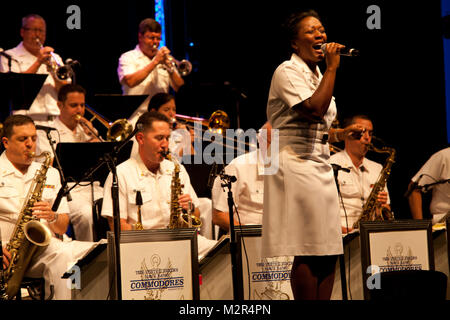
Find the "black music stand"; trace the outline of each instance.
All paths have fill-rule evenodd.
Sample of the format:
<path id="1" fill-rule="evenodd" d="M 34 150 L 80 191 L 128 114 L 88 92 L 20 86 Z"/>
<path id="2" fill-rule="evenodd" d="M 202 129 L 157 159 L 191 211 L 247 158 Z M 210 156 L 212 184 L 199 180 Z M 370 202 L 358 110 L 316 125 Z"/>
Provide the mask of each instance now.
<path id="1" fill-rule="evenodd" d="M 112 151 L 114 147 L 120 143 L 116 142 L 99 142 L 69 143 L 60 142 L 56 148 L 56 153 L 60 160 L 61 166 L 65 176 L 68 181 L 73 181 L 77 182 L 84 181 L 100 181 L 101 185 L 103 185 L 109 173 L 109 170 L 107 166 L 103 166 L 94 172 L 91 177 L 85 177 L 85 175 L 89 170 L 97 165 L 99 160 L 104 154 Z M 119 152 L 116 164 L 117 165 L 128 159 L 133 144 L 129 141 Z"/>
<path id="2" fill-rule="evenodd" d="M 14 73 L 0 73 L 0 119 L 4 119 L 14 111 L 19 110 L 28 110 L 41 89 L 48 75 L 46 74 L 34 74 Z"/>

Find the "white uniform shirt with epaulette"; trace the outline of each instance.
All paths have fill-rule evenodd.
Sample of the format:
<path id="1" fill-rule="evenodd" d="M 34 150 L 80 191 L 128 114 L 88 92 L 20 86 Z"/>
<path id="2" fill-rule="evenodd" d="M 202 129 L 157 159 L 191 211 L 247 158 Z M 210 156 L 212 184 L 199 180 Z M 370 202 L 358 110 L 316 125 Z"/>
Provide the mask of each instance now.
<path id="1" fill-rule="evenodd" d="M 380 173 L 382 170 L 382 165 L 366 158 L 364 158 L 360 167 L 356 168 L 347 152 L 345 150 L 335 154 L 330 157 L 330 163 L 337 164 L 344 168 L 350 169 L 349 173 L 340 170 L 338 174 L 338 179 L 340 191 L 343 199 L 344 209 L 340 202 L 341 224 L 342 226 L 347 227 L 352 228 L 354 223 L 357 221 L 362 212 L 363 207 L 367 200 L 371 192 L 374 185 L 378 180 Z M 388 192 L 387 186 L 385 186 L 384 191 Z M 390 202 L 389 193 L 388 195 L 388 205 Z M 347 223 L 346 220 L 345 215 L 347 215 Z"/>
<path id="2" fill-rule="evenodd" d="M 126 219 L 128 223 L 134 225 L 138 220 L 137 215 L 136 194 L 139 189 L 141 193 L 143 203 L 141 209 L 143 229 L 163 229 L 167 227 L 169 223 L 172 175 L 174 168 L 173 162 L 167 160 L 163 160 L 157 173 L 155 174 L 148 170 L 139 156 L 131 158 L 117 166 L 117 174 L 119 190 L 120 219 Z M 113 217 L 113 212 L 111 192 L 112 176 L 113 175 L 109 174 L 104 186 L 104 194 L 102 208 L 102 216 L 107 217 Z M 183 186 L 182 193 L 190 194 L 193 203 L 197 208 L 199 205 L 199 201 L 195 192 L 190 182 L 189 176 L 184 166 L 180 165 L 180 181 Z"/>
<path id="3" fill-rule="evenodd" d="M 37 171 L 41 168 L 42 164 L 33 161 L 25 175 L 18 171 L 8 159 L 4 151 L 0 157 L 0 219 L 1 237 L 4 242 L 9 240 L 16 224 L 19 213 L 28 194 L 29 189 Z M 52 205 L 61 186 L 59 173 L 55 168 L 49 167 L 47 173 L 47 177 L 42 196 L 42 201 L 47 201 Z M 57 211 L 59 213 L 68 213 L 69 209 L 66 199 L 63 197 Z M 44 223 L 48 223 L 44 220 L 40 220 Z"/>

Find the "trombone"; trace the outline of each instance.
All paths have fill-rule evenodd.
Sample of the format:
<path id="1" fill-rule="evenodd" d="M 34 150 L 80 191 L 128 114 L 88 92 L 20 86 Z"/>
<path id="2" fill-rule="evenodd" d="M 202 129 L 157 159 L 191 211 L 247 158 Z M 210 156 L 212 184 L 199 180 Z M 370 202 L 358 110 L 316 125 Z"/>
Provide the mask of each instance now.
<path id="1" fill-rule="evenodd" d="M 188 123 L 201 123 L 202 127 L 206 127 L 207 129 L 202 128 L 202 132 L 208 131 L 222 135 L 225 143 L 228 141 L 233 142 L 233 146 L 235 142 L 241 143 L 234 139 L 228 138 L 225 134 L 226 129 L 229 129 L 230 125 L 230 120 L 226 112 L 222 110 L 215 110 L 211 115 L 209 119 L 202 118 L 198 117 L 186 116 L 187 115 L 176 114 L 174 120 L 173 118 L 174 123 L 178 122 L 186 124 L 188 128 L 192 128 L 192 125 Z M 250 143 L 244 142 L 244 145 L 256 148 L 257 145 Z M 236 147 L 232 147 L 235 149 L 239 149 Z"/>
<path id="2" fill-rule="evenodd" d="M 89 112 L 93 117 L 89 120 L 91 123 L 96 119 L 107 128 L 107 141 L 118 142 L 125 140 L 128 136 L 133 130 L 132 125 L 125 119 L 119 119 L 113 122 L 108 121 L 108 120 L 86 104 L 85 105 L 85 110 Z M 101 137 L 88 126 L 86 126 L 83 122 L 79 121 L 81 125 L 89 129 L 100 141 L 105 141 Z M 76 117 L 78 121 L 82 116 L 78 115 Z"/>

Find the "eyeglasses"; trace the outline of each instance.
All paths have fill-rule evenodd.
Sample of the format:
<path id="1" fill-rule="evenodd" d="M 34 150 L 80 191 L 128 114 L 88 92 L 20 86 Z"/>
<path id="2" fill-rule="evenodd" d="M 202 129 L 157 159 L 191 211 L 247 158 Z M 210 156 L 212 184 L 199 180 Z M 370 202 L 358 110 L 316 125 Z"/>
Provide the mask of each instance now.
<path id="1" fill-rule="evenodd" d="M 153 40 L 160 41 L 163 39 L 159 36 L 146 36 L 144 37 L 148 40 L 155 41 Z"/>
<path id="2" fill-rule="evenodd" d="M 23 27 L 24 30 L 33 32 L 43 34 L 45 34 L 46 30 L 45 29 L 33 28 L 29 28 Z"/>

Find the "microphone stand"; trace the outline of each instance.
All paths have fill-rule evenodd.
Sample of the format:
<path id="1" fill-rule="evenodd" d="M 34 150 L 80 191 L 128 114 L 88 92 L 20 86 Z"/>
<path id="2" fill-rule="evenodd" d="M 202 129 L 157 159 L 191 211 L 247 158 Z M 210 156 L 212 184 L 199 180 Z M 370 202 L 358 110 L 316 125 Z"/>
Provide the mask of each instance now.
<path id="1" fill-rule="evenodd" d="M 235 234 L 234 229 L 234 202 L 232 193 L 231 188 L 232 183 L 236 181 L 236 177 L 224 174 L 222 170 L 219 175 L 223 183 L 220 186 L 228 188 L 228 199 L 227 197 L 229 214 L 230 236 L 230 246 L 231 262 L 232 272 L 233 290 L 233 294 L 234 300 L 242 300 L 237 284 L 238 282 L 237 257 L 237 246 Z"/>
<path id="2" fill-rule="evenodd" d="M 424 186 L 418 186 L 415 188 L 420 189 L 421 189 L 421 191 L 425 193 L 429 191 L 429 189 L 435 185 L 447 183 L 450 183 L 450 179 L 444 179 L 433 183 L 422 185 Z"/>
<path id="3" fill-rule="evenodd" d="M 97 165 L 89 170 L 80 181 L 75 183 L 67 192 L 71 190 L 82 181 L 86 181 L 88 179 L 101 167 L 105 164 L 107 165 L 112 175 L 112 179 L 111 192 L 113 213 L 114 227 L 115 255 L 115 267 L 117 300 L 122 300 L 121 283 L 120 249 L 120 217 L 119 194 L 118 180 L 116 166 L 117 156 L 119 152 L 131 139 L 137 132 L 138 130 L 142 130 L 142 125 L 138 123 L 131 134 L 129 134 L 125 140 L 121 141 L 119 145 L 114 146 L 113 150 L 104 154 L 104 156 L 100 158 Z M 64 195 L 65 192 L 61 193 Z"/>
<path id="4" fill-rule="evenodd" d="M 347 289 L 347 284 L 345 270 L 345 252 L 339 256 L 340 273 L 341 281 L 342 299 L 344 300 L 348 300 Z M 341 196 L 340 191 L 340 189 L 338 181 L 338 174 L 339 170 L 345 170 L 345 169 L 339 166 L 333 166 L 334 177 L 337 188 L 338 194 L 338 196 Z"/>

